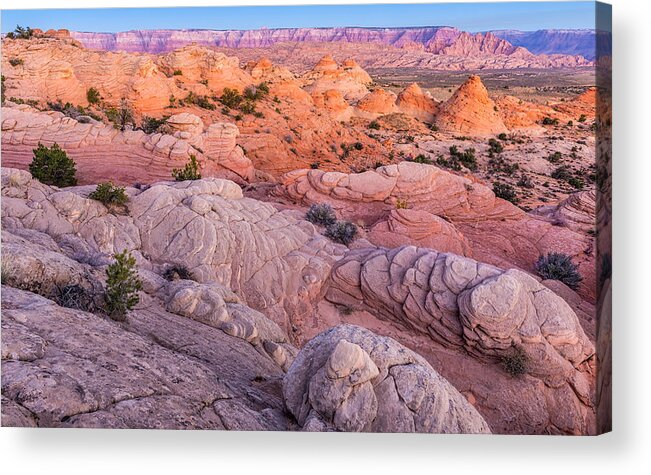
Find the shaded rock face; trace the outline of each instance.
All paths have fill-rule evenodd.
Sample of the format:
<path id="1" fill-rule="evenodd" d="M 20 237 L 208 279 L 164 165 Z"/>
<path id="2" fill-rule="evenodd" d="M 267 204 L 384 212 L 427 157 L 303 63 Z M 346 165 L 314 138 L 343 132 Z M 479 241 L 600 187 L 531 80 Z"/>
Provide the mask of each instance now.
<path id="1" fill-rule="evenodd" d="M 436 121 L 437 127 L 441 130 L 450 132 L 469 133 L 476 135 L 493 135 L 507 131 L 495 104 L 489 97 L 486 89 L 478 76 L 473 75 L 457 89 L 450 99 L 439 105 Z"/>
<path id="2" fill-rule="evenodd" d="M 506 271 L 462 257 L 409 246 L 393 249 L 362 249 L 350 251 L 333 269 L 326 299 L 337 304 L 368 311 L 382 320 L 392 322 L 417 335 L 423 335 L 457 354 L 455 365 L 441 367 L 440 372 L 454 384 L 465 386 L 461 381 L 472 381 L 470 392 L 476 397 L 512 415 L 509 430 L 499 424 L 504 415 L 497 416 L 489 410 L 485 414 L 494 430 L 533 433 L 545 432 L 577 434 L 593 430 L 594 412 L 592 393 L 595 348 L 583 331 L 576 315 L 565 301 L 527 274 L 514 269 Z M 512 356 L 517 351 L 524 355 L 527 376 L 519 380 L 518 400 L 512 400 L 512 394 L 500 386 L 504 383 L 491 375 L 490 366 Z M 461 375 L 457 369 L 461 367 L 466 368 Z M 463 364 L 464 359 L 474 363 Z"/>
<path id="3" fill-rule="evenodd" d="M 144 183 L 171 178 L 173 168 L 183 168 L 192 154 L 196 156 L 203 174 L 243 181 L 251 179 L 254 175 L 253 165 L 236 143 L 239 131 L 235 125 L 226 123 L 215 123 L 205 127 L 200 118 L 192 114 L 184 113 L 171 116 L 168 122 L 169 134 L 158 133 L 147 134 L 141 130 L 118 130 L 111 125 L 96 121 L 81 123 L 58 112 L 40 112 L 27 106 L 2 107 L 2 141 L 4 165 L 26 169 L 33 158 L 33 151 L 40 143 L 47 146 L 58 143 L 76 163 L 80 184 L 104 182 L 109 177 L 113 182 L 123 184 Z M 107 158 L 107 149 L 112 152 Z"/>
<path id="4" fill-rule="evenodd" d="M 322 333 L 309 342 L 299 353 L 284 379 L 283 391 L 289 411 L 293 414 L 304 431 L 324 430 L 381 432 L 478 433 L 491 433 L 488 425 L 471 405 L 421 357 L 390 338 L 379 336 L 363 328 L 350 325 L 340 325 Z"/>
<path id="5" fill-rule="evenodd" d="M 126 249 L 134 251 L 143 259 L 143 266 L 148 270 L 161 269 L 167 263 L 182 264 L 190 270 L 197 281 L 202 283 L 217 282 L 235 291 L 247 305 L 264 312 L 289 332 L 291 321 L 297 325 L 314 312 L 310 300 L 318 295 L 335 259 L 346 248 L 332 243 L 318 233 L 312 224 L 304 220 L 302 215 L 289 211 L 279 212 L 271 205 L 242 197 L 241 188 L 232 182 L 213 178 L 195 181 L 155 184 L 143 192 L 130 188 L 129 216 L 117 216 L 109 213 L 102 204 L 84 197 L 94 188 L 90 187 L 69 188 L 61 191 L 32 180 L 28 173 L 13 169 L 2 169 L 3 197 L 2 218 L 6 228 L 27 228 L 46 233 L 58 242 L 66 241 L 73 250 L 90 260 Z"/>
<path id="6" fill-rule="evenodd" d="M 192 322 L 156 307 L 138 310 L 130 314 L 129 323 L 123 326 L 94 314 L 60 307 L 39 295 L 2 285 L 2 422 L 4 426 L 116 428 L 265 430 L 288 430 L 293 422 L 283 415 L 283 401 L 278 384 L 284 373 L 271 359 L 260 354 L 246 341 L 231 337 L 216 329 Z M 254 377 L 267 383 L 251 384 Z"/>

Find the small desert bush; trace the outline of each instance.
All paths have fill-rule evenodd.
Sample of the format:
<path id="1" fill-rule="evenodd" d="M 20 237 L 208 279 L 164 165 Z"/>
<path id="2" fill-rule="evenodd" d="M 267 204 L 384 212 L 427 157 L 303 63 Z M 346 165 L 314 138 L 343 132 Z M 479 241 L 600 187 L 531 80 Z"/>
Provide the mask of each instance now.
<path id="1" fill-rule="evenodd" d="M 535 265 L 536 270 L 541 277 L 545 279 L 549 279 L 558 280 L 564 283 L 569 287 L 573 289 L 578 288 L 579 284 L 583 280 L 578 271 L 578 266 L 573 263 L 569 255 L 562 253 L 551 252 L 546 255 L 541 255 Z"/>
<path id="2" fill-rule="evenodd" d="M 141 123 L 141 129 L 147 134 L 153 134 L 159 132 L 160 127 L 166 124 L 167 120 L 170 116 L 165 116 L 159 119 L 152 117 L 148 116 L 144 116 Z"/>
<path id="3" fill-rule="evenodd" d="M 234 89 L 228 88 L 224 88 L 223 92 L 219 99 L 220 102 L 225 106 L 231 108 L 237 108 L 243 99 L 242 95 L 238 91 Z"/>
<path id="4" fill-rule="evenodd" d="M 256 107 L 254 102 L 250 100 L 246 99 L 248 100 L 245 100 L 240 104 L 239 109 L 242 113 L 247 114 L 252 114 L 256 112 Z"/>
<path id="5" fill-rule="evenodd" d="M 199 171 L 199 166 L 195 155 L 190 155 L 189 162 L 181 169 L 173 169 L 172 174 L 175 180 L 178 181 L 197 180 L 201 179 L 201 175 Z"/>
<path id="6" fill-rule="evenodd" d="M 413 161 L 416 163 L 424 164 L 428 164 L 429 165 L 433 163 L 431 159 L 428 157 L 422 154 L 420 154 L 414 158 Z"/>
<path id="7" fill-rule="evenodd" d="M 13 31 L 7 33 L 5 37 L 12 39 L 30 39 L 34 36 L 34 31 L 29 27 L 22 27 L 18 25 Z"/>
<path id="8" fill-rule="evenodd" d="M 337 221 L 326 228 L 325 236 L 332 240 L 332 241 L 346 245 L 350 244 L 355 238 L 357 234 L 357 227 L 353 223 L 345 221 Z"/>
<path id="9" fill-rule="evenodd" d="M 111 107 L 104 111 L 108 120 L 113 123 L 114 127 L 123 131 L 124 131 L 128 125 L 134 126 L 134 118 L 132 110 L 129 107 L 127 102 L 124 98 L 120 104 L 119 108 Z"/>
<path id="10" fill-rule="evenodd" d="M 516 190 L 510 185 L 506 183 L 497 182 L 493 184 L 493 191 L 496 197 L 503 199 L 512 203 L 516 205 L 519 201 Z"/>
<path id="11" fill-rule="evenodd" d="M 546 158 L 548 162 L 555 164 L 560 162 L 562 158 L 562 156 L 561 152 L 557 151 L 549 154 Z"/>
<path id="12" fill-rule="evenodd" d="M 451 157 L 451 161 L 457 161 L 468 169 L 472 171 L 476 171 L 478 167 L 475 155 L 475 151 L 474 148 L 468 148 L 463 151 L 465 152 L 460 152 L 456 146 L 451 146 L 449 150 Z"/>
<path id="13" fill-rule="evenodd" d="M 489 152 L 493 154 L 498 154 L 502 152 L 503 150 L 503 146 L 500 142 L 493 138 L 492 138 L 488 140 L 489 148 Z"/>
<path id="14" fill-rule="evenodd" d="M 381 128 L 379 122 L 376 120 L 374 120 L 370 122 L 368 126 L 369 129 L 378 130 Z"/>
<path id="15" fill-rule="evenodd" d="M 94 294 L 90 291 L 78 284 L 69 284 L 57 289 L 54 299 L 59 306 L 89 312 L 95 312 L 97 307 Z"/>
<path id="16" fill-rule="evenodd" d="M 99 201 L 108 207 L 113 206 L 125 206 L 129 199 L 126 193 L 124 187 L 114 186 L 112 182 L 105 182 L 97 185 L 96 190 L 89 194 L 89 198 Z"/>
<path id="17" fill-rule="evenodd" d="M 166 280 L 170 281 L 181 280 L 194 280 L 193 274 L 191 272 L 186 266 L 179 264 L 175 264 L 168 268 L 164 271 L 163 276 Z"/>
<path id="18" fill-rule="evenodd" d="M 25 64 L 24 63 L 24 60 L 20 58 L 10 58 L 9 61 L 10 65 L 14 67 Z"/>
<path id="19" fill-rule="evenodd" d="M 101 100 L 101 96 L 99 92 L 96 88 L 92 87 L 87 90 L 87 91 L 86 95 L 88 103 L 93 105 L 98 104 L 99 104 Z"/>
<path id="20" fill-rule="evenodd" d="M 528 372 L 529 359 L 525 352 L 520 347 L 514 347 L 510 353 L 501 357 L 501 364 L 503 369 L 510 375 L 514 377 L 520 376 Z"/>
<path id="21" fill-rule="evenodd" d="M 557 118 L 545 117 L 544 117 L 542 121 L 542 125 L 558 125 L 559 121 Z"/>
<path id="22" fill-rule="evenodd" d="M 75 162 L 67 156 L 66 152 L 56 143 L 49 148 L 39 143 L 38 148 L 33 150 L 34 157 L 29 166 L 29 170 L 32 176 L 45 184 L 61 187 L 73 186 L 77 184 Z"/>
<path id="23" fill-rule="evenodd" d="M 174 70 L 173 73 L 174 76 L 181 76 L 183 74 L 181 70 L 177 69 L 178 70 Z"/>
<path id="24" fill-rule="evenodd" d="M 334 211 L 332 207 L 326 203 L 321 204 L 313 204 L 309 209 L 306 214 L 306 219 L 314 224 L 326 226 L 333 225 L 336 221 L 336 216 Z"/>
<path id="25" fill-rule="evenodd" d="M 187 95 L 184 100 L 185 103 L 195 105 L 204 109 L 211 110 L 215 110 L 216 108 L 215 104 L 211 102 L 210 98 L 204 95 L 198 95 L 191 91 Z"/>
<path id="26" fill-rule="evenodd" d="M 564 181 L 568 181 L 572 176 L 570 168 L 566 165 L 564 165 L 557 167 L 550 175 L 551 177 L 555 179 Z"/>
<path id="27" fill-rule="evenodd" d="M 578 122 L 582 123 L 586 121 L 587 120 L 587 116 L 585 114 L 581 114 L 579 118 L 578 119 L 577 118 Z"/>
<path id="28" fill-rule="evenodd" d="M 120 253 L 114 255 L 115 261 L 109 265 L 106 271 L 107 279 L 105 296 L 106 312 L 113 319 L 117 321 L 125 321 L 128 312 L 136 306 L 140 299 L 138 293 L 142 288 L 142 283 L 138 276 L 136 268 L 136 260 L 126 249 Z"/>
<path id="29" fill-rule="evenodd" d="M 407 209 L 408 207 L 408 201 L 403 199 L 398 198 L 396 201 L 395 206 L 396 209 Z"/>

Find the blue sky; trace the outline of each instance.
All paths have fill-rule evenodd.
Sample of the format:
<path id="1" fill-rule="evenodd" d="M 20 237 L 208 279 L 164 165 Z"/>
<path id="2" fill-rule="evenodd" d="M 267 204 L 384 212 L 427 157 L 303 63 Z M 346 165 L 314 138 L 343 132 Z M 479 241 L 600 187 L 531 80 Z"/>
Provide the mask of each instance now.
<path id="1" fill-rule="evenodd" d="M 3 10 L 1 24 L 3 33 L 13 30 L 17 24 L 43 29 L 62 28 L 79 31 L 112 32 L 139 29 L 244 29 L 291 27 L 371 26 L 453 26 L 471 32 L 499 29 L 533 30 L 547 28 L 563 29 L 570 28 L 594 28 L 594 2 L 505 2 L 501 3 L 400 4 L 250 7 L 206 7 L 103 9 Z"/>

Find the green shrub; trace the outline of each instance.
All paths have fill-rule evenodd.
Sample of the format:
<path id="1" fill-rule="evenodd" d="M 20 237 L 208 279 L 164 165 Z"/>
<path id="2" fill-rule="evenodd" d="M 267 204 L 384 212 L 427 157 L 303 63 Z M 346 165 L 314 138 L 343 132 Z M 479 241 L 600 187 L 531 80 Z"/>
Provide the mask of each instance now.
<path id="1" fill-rule="evenodd" d="M 498 154 L 502 152 L 503 150 L 503 145 L 495 139 L 491 138 L 488 142 L 490 152 L 494 154 Z"/>
<path id="2" fill-rule="evenodd" d="M 14 31 L 7 33 L 6 37 L 12 39 L 31 39 L 34 34 L 33 30 L 29 27 L 22 27 L 17 25 Z"/>
<path id="3" fill-rule="evenodd" d="M 520 347 L 514 347 L 509 354 L 502 356 L 501 361 L 502 368 L 511 376 L 516 377 L 525 374 L 528 370 L 529 362 L 529 358 Z"/>
<path id="4" fill-rule="evenodd" d="M 239 108 L 242 113 L 247 114 L 252 114 L 256 112 L 256 107 L 254 102 L 250 100 L 247 99 L 240 104 Z"/>
<path id="5" fill-rule="evenodd" d="M 247 100 L 251 101 L 255 101 L 261 99 L 269 93 L 269 89 L 267 84 L 263 82 L 257 86 L 249 86 L 245 88 L 243 96 Z"/>
<path id="6" fill-rule="evenodd" d="M 222 104 L 227 107 L 232 108 L 237 108 L 244 98 L 241 95 L 237 90 L 228 88 L 224 88 L 223 92 L 219 99 Z"/>
<path id="7" fill-rule="evenodd" d="M 332 241 L 346 245 L 350 244 L 354 239 L 357 234 L 357 227 L 352 223 L 345 221 L 337 221 L 326 228 L 325 236 L 331 239 Z"/>
<path id="8" fill-rule="evenodd" d="M 581 114 L 579 118 L 578 119 L 577 118 L 578 122 L 582 123 L 586 121 L 587 120 L 587 116 L 585 114 Z"/>
<path id="9" fill-rule="evenodd" d="M 33 150 L 34 156 L 32 161 L 29 166 L 29 170 L 33 177 L 45 184 L 61 187 L 73 186 L 77 184 L 75 162 L 67 156 L 66 152 L 56 143 L 50 148 L 39 143 L 38 148 Z"/>
<path id="10" fill-rule="evenodd" d="M 507 139 L 507 134 L 505 133 L 501 133 L 498 135 L 498 139 L 502 141 L 506 141 Z"/>
<path id="11" fill-rule="evenodd" d="M 25 64 L 24 63 L 24 60 L 19 58 L 13 58 L 9 59 L 9 62 L 12 67 L 14 67 Z"/>
<path id="12" fill-rule="evenodd" d="M 369 123 L 368 127 L 369 129 L 378 130 L 381 128 L 379 123 L 377 120 L 373 120 Z"/>
<path id="13" fill-rule="evenodd" d="M 572 177 L 567 180 L 568 184 L 576 189 L 581 190 L 584 186 L 584 181 L 580 178 L 575 176 L 573 177 Z"/>
<path id="14" fill-rule="evenodd" d="M 189 92 L 187 96 L 185 97 L 184 102 L 188 104 L 192 104 L 205 109 L 210 110 L 215 110 L 216 108 L 215 104 L 211 102 L 210 98 L 204 95 L 198 95 L 193 92 Z"/>
<path id="15" fill-rule="evenodd" d="M 310 163 L 310 168 L 313 169 L 319 169 L 320 165 L 320 162 L 318 161 Z"/>
<path id="16" fill-rule="evenodd" d="M 174 76 L 181 76 L 183 74 L 181 70 L 177 69 L 178 70 L 174 70 L 173 73 Z"/>
<path id="17" fill-rule="evenodd" d="M 124 99 L 122 99 L 119 108 L 112 107 L 104 111 L 108 120 L 114 124 L 114 127 L 123 131 L 125 130 L 128 125 L 135 126 L 134 122 L 133 113 L 129 107 L 127 101 Z"/>
<path id="18" fill-rule="evenodd" d="M 431 159 L 428 157 L 422 154 L 420 154 L 414 158 L 413 161 L 416 163 L 431 165 L 433 163 Z"/>
<path id="19" fill-rule="evenodd" d="M 178 181 L 196 180 L 201 179 L 201 175 L 199 172 L 199 165 L 196 159 L 196 155 L 190 155 L 189 162 L 181 169 L 173 169 L 172 174 L 175 180 Z"/>
<path id="20" fill-rule="evenodd" d="M 87 90 L 87 91 L 86 95 L 88 103 L 91 104 L 96 105 L 94 104 L 99 104 L 101 100 L 101 96 L 99 92 L 96 88 L 92 87 Z"/>
<path id="21" fill-rule="evenodd" d="M 557 151 L 549 154 L 546 158 L 549 162 L 555 164 L 560 162 L 562 158 L 562 156 L 561 152 Z"/>
<path id="22" fill-rule="evenodd" d="M 558 125 L 559 121 L 557 118 L 544 117 L 542 121 L 542 125 Z"/>
<path id="23" fill-rule="evenodd" d="M 569 167 L 566 165 L 565 165 L 557 167 L 554 171 L 553 170 L 550 176 L 555 179 L 559 180 L 566 181 L 570 180 L 572 177 L 571 171 Z"/>
<path id="24" fill-rule="evenodd" d="M 115 261 L 109 265 L 106 271 L 107 279 L 105 296 L 106 312 L 113 319 L 117 321 L 125 321 L 127 314 L 140 300 L 138 291 L 142 289 L 142 285 L 135 267 L 136 260 L 126 249 L 120 253 L 114 255 Z"/>
<path id="25" fill-rule="evenodd" d="M 535 265 L 536 270 L 542 278 L 547 279 L 559 280 L 564 283 L 569 287 L 573 289 L 578 288 L 579 284 L 583 280 L 578 271 L 578 266 L 573 263 L 569 255 L 562 253 L 551 252 L 544 256 L 540 256 Z"/>
<path id="26" fill-rule="evenodd" d="M 336 221 L 336 217 L 335 213 L 333 209 L 329 204 L 325 203 L 321 204 L 313 204 L 309 209 L 306 214 L 306 219 L 312 223 L 320 225 L 327 226 L 334 224 Z"/>
<path id="27" fill-rule="evenodd" d="M 506 200 L 516 205 L 519 201 L 516 190 L 510 185 L 505 183 L 497 182 L 493 184 L 493 191 L 496 197 Z"/>
<path id="28" fill-rule="evenodd" d="M 518 182 L 517 181 L 517 185 L 521 187 L 530 189 L 534 188 L 534 184 L 532 180 L 526 175 L 522 174 Z"/>
<path id="29" fill-rule="evenodd" d="M 0 75 L 0 100 L 3 105 L 5 101 L 6 86 L 7 87 L 5 83 L 6 79 L 4 75 Z"/>
<path id="30" fill-rule="evenodd" d="M 476 171 L 478 167 L 475 155 L 475 151 L 474 148 L 467 148 L 464 152 L 460 152 L 456 146 L 450 146 L 449 151 L 452 159 L 457 161 L 467 168 L 472 171 Z"/>
<path id="31" fill-rule="evenodd" d="M 144 132 L 148 134 L 151 134 L 159 132 L 160 127 L 166 124 L 167 120 L 170 116 L 165 116 L 159 119 L 147 116 L 144 116 L 141 123 L 141 127 Z"/>
<path id="32" fill-rule="evenodd" d="M 124 187 L 113 186 L 112 182 L 105 182 L 97 185 L 96 190 L 89 194 L 89 198 L 99 201 L 108 207 L 113 206 L 125 206 L 129 199 L 125 191 Z"/>
<path id="33" fill-rule="evenodd" d="M 458 161 L 455 159 L 448 160 L 446 159 L 442 156 L 438 156 L 436 162 L 437 165 L 457 171 L 460 171 L 462 168 Z"/>

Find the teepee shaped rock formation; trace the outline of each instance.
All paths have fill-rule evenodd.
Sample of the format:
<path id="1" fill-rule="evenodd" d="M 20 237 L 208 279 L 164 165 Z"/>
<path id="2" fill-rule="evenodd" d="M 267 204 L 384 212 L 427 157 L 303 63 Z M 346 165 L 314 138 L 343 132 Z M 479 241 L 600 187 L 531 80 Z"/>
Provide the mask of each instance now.
<path id="1" fill-rule="evenodd" d="M 401 111 L 406 114 L 425 122 L 431 122 L 435 115 L 438 103 L 432 97 L 428 92 L 424 92 L 417 83 L 411 83 L 398 95 L 397 104 Z"/>
<path id="2" fill-rule="evenodd" d="M 441 131 L 477 135 L 490 135 L 508 131 L 499 113 L 496 105 L 490 97 L 479 76 L 472 75 L 462 84 L 448 100 L 440 105 L 436 120 L 436 124 Z"/>

